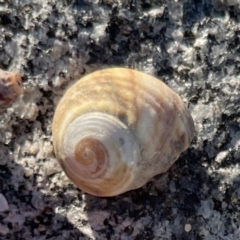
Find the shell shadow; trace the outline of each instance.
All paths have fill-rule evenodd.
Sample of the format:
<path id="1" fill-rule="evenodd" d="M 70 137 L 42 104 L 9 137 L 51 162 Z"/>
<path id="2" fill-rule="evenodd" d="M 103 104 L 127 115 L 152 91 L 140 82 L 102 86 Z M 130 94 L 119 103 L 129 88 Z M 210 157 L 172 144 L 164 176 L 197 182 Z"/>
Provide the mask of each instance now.
<path id="1" fill-rule="evenodd" d="M 124 239 L 152 239 L 157 236 L 165 235 L 176 239 L 191 239 L 200 237 L 201 228 L 204 224 L 203 218 L 198 214 L 198 210 L 201 206 L 201 200 L 206 199 L 201 192 L 201 189 L 206 182 L 205 180 L 210 178 L 206 172 L 206 169 L 199 164 L 201 160 L 201 152 L 195 153 L 199 156 L 193 155 L 190 149 L 181 156 L 168 172 L 155 177 L 153 180 L 141 188 L 123 194 L 119 196 L 108 198 L 100 198 L 85 194 L 86 208 L 86 212 L 89 224 L 95 229 L 95 238 L 113 239 L 111 237 L 117 237 L 121 236 Z M 192 231 L 189 233 L 184 230 L 185 224 L 191 224 Z M 95 227 L 98 221 L 98 228 Z M 99 222 L 100 218 L 103 221 Z"/>

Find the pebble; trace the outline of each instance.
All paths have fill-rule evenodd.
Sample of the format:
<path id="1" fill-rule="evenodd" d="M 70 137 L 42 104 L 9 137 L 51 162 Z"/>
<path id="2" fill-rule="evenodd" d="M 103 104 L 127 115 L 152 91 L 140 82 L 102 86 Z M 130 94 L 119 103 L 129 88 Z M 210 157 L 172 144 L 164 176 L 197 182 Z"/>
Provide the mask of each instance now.
<path id="1" fill-rule="evenodd" d="M 24 173 L 25 177 L 29 177 L 32 176 L 34 171 L 30 168 L 28 168 L 26 167 L 24 171 Z"/>
<path id="2" fill-rule="evenodd" d="M 185 228 L 184 226 L 185 232 L 190 232 L 191 230 L 191 224 L 185 224 Z"/>
<path id="3" fill-rule="evenodd" d="M 8 211 L 9 210 L 9 206 L 7 201 L 3 194 L 0 194 L 0 212 Z"/>
<path id="4" fill-rule="evenodd" d="M 221 163 L 227 156 L 229 152 L 227 151 L 222 151 L 218 153 L 215 159 L 216 162 Z"/>
<path id="5" fill-rule="evenodd" d="M 5 235 L 9 233 L 9 229 L 6 227 L 0 224 L 0 233 L 3 235 Z"/>

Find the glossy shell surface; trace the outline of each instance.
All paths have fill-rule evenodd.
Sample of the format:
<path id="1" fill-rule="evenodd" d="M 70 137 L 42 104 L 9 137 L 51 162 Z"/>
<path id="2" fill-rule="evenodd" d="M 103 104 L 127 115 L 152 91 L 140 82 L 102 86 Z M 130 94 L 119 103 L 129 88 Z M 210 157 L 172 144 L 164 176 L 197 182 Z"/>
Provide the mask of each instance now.
<path id="1" fill-rule="evenodd" d="M 8 108 L 19 96 L 23 91 L 23 88 L 21 76 L 18 74 L 6 71 L 0 69 L 0 112 L 2 112 Z"/>
<path id="2" fill-rule="evenodd" d="M 151 76 L 135 70 L 122 68 L 112 68 L 97 71 L 84 77 L 69 88 L 57 106 L 52 126 L 54 150 L 55 154 L 67 176 L 82 190 L 88 193 L 99 196 L 113 196 L 142 186 L 154 176 L 167 171 L 180 155 L 189 146 L 194 134 L 194 126 L 192 118 L 180 97 L 164 83 Z"/>

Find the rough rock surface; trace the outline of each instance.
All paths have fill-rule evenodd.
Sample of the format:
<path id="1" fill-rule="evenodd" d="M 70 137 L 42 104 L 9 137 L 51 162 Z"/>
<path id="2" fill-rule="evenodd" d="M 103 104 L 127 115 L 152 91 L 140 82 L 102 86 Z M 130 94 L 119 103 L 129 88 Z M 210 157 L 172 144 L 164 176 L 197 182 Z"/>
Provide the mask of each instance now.
<path id="1" fill-rule="evenodd" d="M 239 0 L 59 0 L 0 0 L 0 69 L 18 72 L 24 77 L 25 92 L 22 98 L 0 116 L 0 193 L 6 211 L 0 212 L 0 239 L 134 239 L 138 240 L 147 239 L 196 239 L 221 240 L 240 239 L 240 70 L 240 7 Z M 84 74 L 104 67 L 121 66 L 134 68 L 153 75 L 161 79 L 183 97 L 190 109 L 195 122 L 196 136 L 190 148 L 185 152 L 168 172 L 157 177 L 140 189 L 112 198 L 98 198 L 83 193 L 70 183 L 54 158 L 51 140 L 51 122 L 57 102 L 67 88 Z"/>

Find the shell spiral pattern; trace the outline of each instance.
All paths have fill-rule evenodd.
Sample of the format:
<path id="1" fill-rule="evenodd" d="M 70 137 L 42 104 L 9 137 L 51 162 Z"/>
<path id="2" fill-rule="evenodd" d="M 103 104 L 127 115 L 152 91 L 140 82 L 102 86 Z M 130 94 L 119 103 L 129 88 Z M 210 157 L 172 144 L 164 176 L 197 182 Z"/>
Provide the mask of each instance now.
<path id="1" fill-rule="evenodd" d="M 154 176 L 167 171 L 183 151 L 187 149 L 194 135 L 194 125 L 191 117 L 181 98 L 161 81 L 151 76 L 134 70 L 122 68 L 114 68 L 97 71 L 84 77 L 73 85 L 65 94 L 59 103 L 54 116 L 52 129 L 53 133 L 53 141 L 55 154 L 67 176 L 82 190 L 88 193 L 99 196 L 114 196 L 142 186 Z"/>

